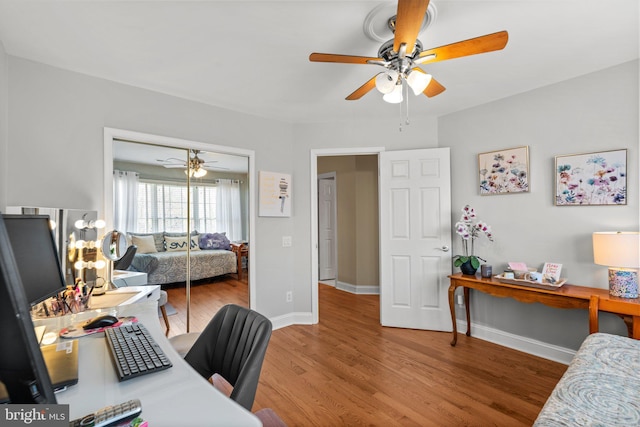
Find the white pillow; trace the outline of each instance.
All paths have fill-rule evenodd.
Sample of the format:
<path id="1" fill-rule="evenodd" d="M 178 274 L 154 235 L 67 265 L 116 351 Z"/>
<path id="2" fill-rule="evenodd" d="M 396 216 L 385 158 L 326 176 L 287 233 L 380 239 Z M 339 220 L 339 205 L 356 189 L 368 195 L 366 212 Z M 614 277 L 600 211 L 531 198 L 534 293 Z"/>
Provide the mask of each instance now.
<path id="1" fill-rule="evenodd" d="M 166 251 L 187 251 L 187 236 L 175 237 L 165 236 L 165 241 Z M 191 251 L 199 251 L 200 249 L 198 242 L 198 235 L 192 235 L 191 238 Z"/>
<path id="2" fill-rule="evenodd" d="M 131 238 L 132 244 L 137 246 L 137 252 L 142 254 L 147 253 L 156 253 L 157 251 L 154 240 L 152 235 L 140 236 L 132 235 Z"/>

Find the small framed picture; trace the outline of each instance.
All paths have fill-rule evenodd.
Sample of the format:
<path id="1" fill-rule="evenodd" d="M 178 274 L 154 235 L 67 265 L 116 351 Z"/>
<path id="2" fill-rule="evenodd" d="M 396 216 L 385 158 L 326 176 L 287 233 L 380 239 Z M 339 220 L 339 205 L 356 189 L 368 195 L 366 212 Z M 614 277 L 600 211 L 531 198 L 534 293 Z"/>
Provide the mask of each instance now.
<path id="1" fill-rule="evenodd" d="M 291 193 L 292 178 L 290 174 L 263 171 L 259 171 L 259 216 L 266 217 L 290 217 L 292 204 Z"/>
<path id="2" fill-rule="evenodd" d="M 626 169 L 627 161 L 627 149 L 616 150 L 590 153 L 556 156 L 555 161 L 555 205 L 560 206 L 627 205 L 627 173 Z"/>
<path id="3" fill-rule="evenodd" d="M 519 147 L 483 153 L 478 154 L 479 185 L 480 195 L 493 195 L 529 192 L 529 161 L 528 146 Z"/>

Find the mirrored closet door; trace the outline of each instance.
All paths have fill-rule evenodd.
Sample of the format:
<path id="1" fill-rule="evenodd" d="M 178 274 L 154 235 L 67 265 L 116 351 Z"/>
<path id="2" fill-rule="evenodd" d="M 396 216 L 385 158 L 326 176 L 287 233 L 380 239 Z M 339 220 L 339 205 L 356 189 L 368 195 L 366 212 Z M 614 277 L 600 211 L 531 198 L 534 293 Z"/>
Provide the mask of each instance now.
<path id="1" fill-rule="evenodd" d="M 221 305 L 219 300 L 228 298 L 216 294 L 226 288 L 215 284 L 233 281 L 238 292 L 248 292 L 248 259 L 249 225 L 248 158 L 187 148 L 179 148 L 120 140 L 113 140 L 113 224 L 115 229 L 126 233 L 128 246 L 136 245 L 136 253 L 127 269 L 147 273 L 147 284 L 157 284 L 169 291 L 169 314 L 177 312 L 186 318 L 186 328 L 189 332 L 192 307 L 197 310 L 198 318 L 211 318 Z M 199 287 L 197 301 L 191 299 L 194 285 Z M 183 287 L 184 293 L 174 291 Z"/>

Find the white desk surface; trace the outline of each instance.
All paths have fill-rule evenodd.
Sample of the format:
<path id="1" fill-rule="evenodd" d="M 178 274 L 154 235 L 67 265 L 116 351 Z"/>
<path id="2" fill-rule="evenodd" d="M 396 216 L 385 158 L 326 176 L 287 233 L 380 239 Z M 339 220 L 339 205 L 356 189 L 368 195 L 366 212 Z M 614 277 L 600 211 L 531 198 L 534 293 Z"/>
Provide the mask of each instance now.
<path id="1" fill-rule="evenodd" d="M 92 295 L 89 301 L 89 305 L 91 309 L 104 308 L 137 303 L 147 300 L 155 301 L 157 302 L 160 296 L 160 285 L 146 285 L 144 286 L 140 286 L 122 287 L 107 291 L 105 294 L 96 296 Z"/>
<path id="2" fill-rule="evenodd" d="M 260 421 L 252 414 L 217 390 L 194 370 L 177 354 L 160 328 L 157 312 L 157 301 L 150 301 L 113 308 L 90 311 L 54 319 L 39 320 L 37 324 L 47 324 L 47 331 L 85 320 L 105 311 L 121 316 L 135 315 L 138 319 L 149 331 L 174 365 L 169 369 L 120 382 L 117 379 L 114 366 L 103 333 L 87 336 L 79 339 L 79 380 L 78 384 L 56 394 L 57 402 L 70 405 L 70 418 L 75 419 L 95 411 L 105 406 L 120 403 L 133 398 L 140 399 L 142 406 L 141 417 L 154 427 L 197 426 L 261 426 Z"/>

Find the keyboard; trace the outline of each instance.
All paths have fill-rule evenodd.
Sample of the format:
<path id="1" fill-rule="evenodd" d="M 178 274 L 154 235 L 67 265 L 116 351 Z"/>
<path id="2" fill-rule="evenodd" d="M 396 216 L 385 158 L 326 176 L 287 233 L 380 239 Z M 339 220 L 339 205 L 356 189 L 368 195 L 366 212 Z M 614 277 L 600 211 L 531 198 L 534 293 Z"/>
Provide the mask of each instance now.
<path id="1" fill-rule="evenodd" d="M 105 329 L 105 337 L 109 347 L 119 381 L 123 381 L 140 376 L 170 368 L 172 364 L 147 330 L 141 323 L 134 323 L 127 325 Z"/>

